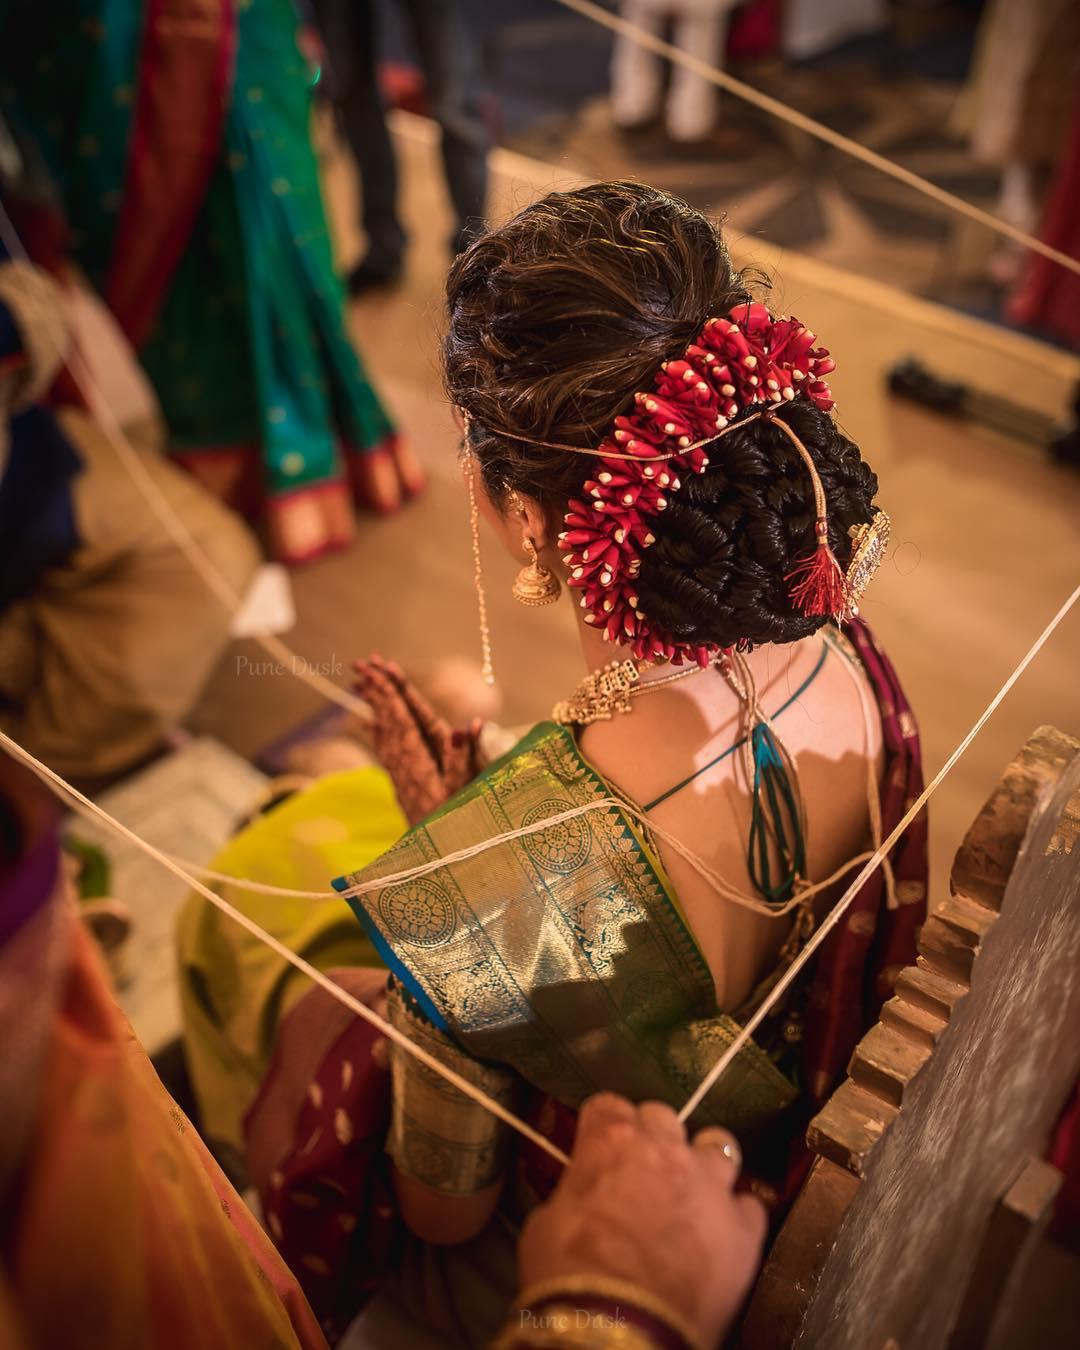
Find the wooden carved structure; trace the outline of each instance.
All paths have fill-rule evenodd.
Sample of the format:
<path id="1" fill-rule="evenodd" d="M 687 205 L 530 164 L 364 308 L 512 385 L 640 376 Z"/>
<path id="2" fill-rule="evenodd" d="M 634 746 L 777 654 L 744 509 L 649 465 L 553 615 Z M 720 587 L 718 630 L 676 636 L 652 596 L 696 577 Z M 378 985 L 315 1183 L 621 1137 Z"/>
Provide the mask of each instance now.
<path id="1" fill-rule="evenodd" d="M 903 970 L 879 1021 L 856 1047 L 846 1079 L 811 1124 L 808 1138 L 818 1156 L 758 1279 L 740 1335 L 741 1350 L 992 1350 L 1005 1324 L 1022 1266 L 1049 1215 L 1061 1176 L 1041 1159 L 1054 1123 L 1080 1072 L 1080 742 L 1046 726 L 1036 732 L 1011 764 L 966 837 L 953 866 L 950 898 L 929 917 L 920 936 L 918 964 Z"/>

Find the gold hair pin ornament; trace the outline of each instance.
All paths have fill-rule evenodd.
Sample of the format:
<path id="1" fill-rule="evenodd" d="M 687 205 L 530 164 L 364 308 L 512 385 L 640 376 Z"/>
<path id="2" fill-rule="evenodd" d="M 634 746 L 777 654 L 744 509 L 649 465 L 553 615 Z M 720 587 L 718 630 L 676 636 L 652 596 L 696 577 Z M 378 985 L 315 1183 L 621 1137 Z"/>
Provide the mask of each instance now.
<path id="1" fill-rule="evenodd" d="M 852 540 L 852 551 L 845 577 L 845 587 L 848 597 L 848 612 L 852 615 L 858 614 L 858 605 L 870 582 L 881 564 L 890 539 L 891 529 L 891 519 L 885 511 L 878 508 L 870 522 L 849 528 L 849 535 Z"/>

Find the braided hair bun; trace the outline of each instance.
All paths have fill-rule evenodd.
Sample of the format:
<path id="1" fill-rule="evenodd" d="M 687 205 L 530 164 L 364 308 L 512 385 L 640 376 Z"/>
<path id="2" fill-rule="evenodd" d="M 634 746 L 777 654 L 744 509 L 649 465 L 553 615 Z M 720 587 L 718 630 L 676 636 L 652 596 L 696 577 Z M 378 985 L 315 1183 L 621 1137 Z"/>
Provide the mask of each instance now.
<path id="1" fill-rule="evenodd" d="M 445 382 L 450 398 L 471 415 L 470 447 L 478 458 L 485 490 L 498 505 L 511 490 L 530 495 L 559 514 L 596 467 L 591 458 L 529 444 L 513 436 L 595 448 L 619 415 L 631 411 L 635 390 L 648 389 L 662 362 L 683 352 L 708 319 L 751 299 L 746 276 L 734 270 L 719 228 L 690 205 L 641 184 L 616 181 L 547 196 L 474 243 L 453 265 L 447 283 L 449 325 L 444 346 Z M 793 607 L 785 577 L 815 545 L 812 479 L 782 429 L 761 418 L 728 432 L 717 444 L 704 475 L 688 475 L 651 526 L 657 541 L 642 552 L 638 590 L 642 611 L 679 641 L 694 644 L 789 642 L 808 636 L 826 621 Z M 827 413 L 799 397 L 776 410 L 808 448 L 826 492 L 831 547 L 842 568 L 850 557 L 849 527 L 870 521 L 877 478 Z"/>

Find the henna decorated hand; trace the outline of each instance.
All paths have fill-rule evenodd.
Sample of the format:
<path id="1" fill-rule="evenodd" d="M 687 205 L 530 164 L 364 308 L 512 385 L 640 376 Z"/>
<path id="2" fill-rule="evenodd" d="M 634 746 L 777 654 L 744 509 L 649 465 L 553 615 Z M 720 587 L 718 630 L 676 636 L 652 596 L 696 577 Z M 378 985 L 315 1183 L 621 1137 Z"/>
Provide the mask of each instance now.
<path id="1" fill-rule="evenodd" d="M 482 724 L 477 718 L 464 730 L 456 730 L 430 706 L 397 664 L 374 654 L 369 660 L 354 663 L 356 693 L 368 703 L 374 715 L 370 732 L 376 756 L 391 778 L 400 805 L 410 824 L 418 823 L 473 779 L 482 766 L 477 741 Z"/>

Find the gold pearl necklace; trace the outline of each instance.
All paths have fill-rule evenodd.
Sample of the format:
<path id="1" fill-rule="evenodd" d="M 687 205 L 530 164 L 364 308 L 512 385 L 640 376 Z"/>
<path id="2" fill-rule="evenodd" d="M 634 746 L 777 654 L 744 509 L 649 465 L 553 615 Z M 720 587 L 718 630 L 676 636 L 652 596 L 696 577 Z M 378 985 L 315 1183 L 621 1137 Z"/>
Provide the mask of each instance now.
<path id="1" fill-rule="evenodd" d="M 614 661 L 585 677 L 570 696 L 556 704 L 552 712 L 552 719 L 562 725 L 585 726 L 600 720 L 610 720 L 617 714 L 631 711 L 632 699 L 715 667 L 690 666 L 654 680 L 642 682 L 641 675 L 651 667 L 649 663 L 629 659 Z"/>

